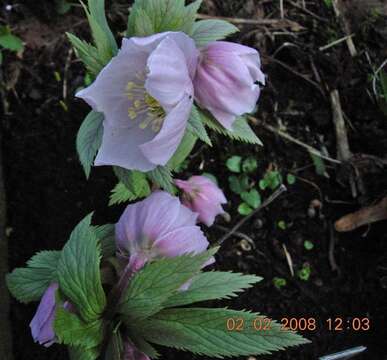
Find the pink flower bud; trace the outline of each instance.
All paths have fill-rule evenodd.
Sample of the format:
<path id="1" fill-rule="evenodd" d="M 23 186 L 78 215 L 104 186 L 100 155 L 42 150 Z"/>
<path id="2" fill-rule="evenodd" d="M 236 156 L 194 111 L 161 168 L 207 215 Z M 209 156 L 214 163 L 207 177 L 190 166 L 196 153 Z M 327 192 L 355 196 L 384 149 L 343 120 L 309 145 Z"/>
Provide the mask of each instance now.
<path id="1" fill-rule="evenodd" d="M 199 221 L 202 222 L 208 226 L 211 226 L 214 222 L 215 218 L 218 214 L 225 213 L 221 205 L 227 203 L 227 201 L 221 189 L 211 180 L 203 176 L 192 176 L 188 181 L 180 180 L 175 180 L 175 185 L 183 191 L 182 201 L 184 205 L 188 207 L 193 211 L 199 214 Z"/>
<path id="2" fill-rule="evenodd" d="M 265 77 L 260 68 L 261 65 L 259 53 L 254 49 L 246 46 L 229 42 L 217 41 L 209 44 L 202 50 L 194 81 L 195 97 L 200 106 L 209 110 L 216 119 L 227 129 L 232 129 L 232 125 L 236 118 L 241 115 L 252 112 L 254 110 L 260 94 L 260 87 L 257 83 L 265 84 Z"/>

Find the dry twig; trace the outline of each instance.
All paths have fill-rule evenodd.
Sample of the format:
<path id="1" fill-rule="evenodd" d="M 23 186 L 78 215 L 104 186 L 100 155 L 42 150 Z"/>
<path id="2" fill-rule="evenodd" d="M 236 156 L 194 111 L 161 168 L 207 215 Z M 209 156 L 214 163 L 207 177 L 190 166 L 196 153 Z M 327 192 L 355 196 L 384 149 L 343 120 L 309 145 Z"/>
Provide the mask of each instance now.
<path id="1" fill-rule="evenodd" d="M 294 2 L 290 0 L 285 0 L 294 7 L 302 11 L 316 19 L 322 22 L 329 22 L 329 20 L 321 17 L 311 11 L 306 8 L 305 3 L 301 6 Z"/>
<path id="2" fill-rule="evenodd" d="M 214 246 L 218 246 L 220 245 L 230 237 L 242 226 L 259 212 L 265 208 L 269 205 L 278 197 L 284 192 L 288 190 L 287 189 L 284 185 L 281 185 L 270 197 L 263 202 L 260 206 L 247 216 L 243 218 L 224 236 L 214 244 Z"/>
<path id="3" fill-rule="evenodd" d="M 274 127 L 268 124 L 266 124 L 262 121 L 256 118 L 249 116 L 252 120 L 271 132 L 278 135 L 283 138 L 300 146 L 306 149 L 311 153 L 323 159 L 336 164 L 341 164 L 341 161 L 337 160 L 325 155 L 318 150 L 311 146 L 293 137 L 280 129 Z"/>
<path id="4" fill-rule="evenodd" d="M 343 162 L 348 162 L 352 158 L 352 154 L 350 150 L 346 128 L 343 111 L 342 110 L 339 92 L 336 89 L 330 92 L 330 97 L 333 115 L 333 121 L 335 126 L 337 149 L 337 158 Z M 352 195 L 355 199 L 357 196 L 357 188 L 355 176 L 352 171 L 349 175 L 349 179 Z"/>
<path id="5" fill-rule="evenodd" d="M 294 21 L 286 19 L 248 19 L 240 18 L 224 17 L 212 16 L 204 14 L 198 14 L 198 19 L 215 19 L 224 20 L 232 23 L 238 25 L 248 25 L 267 26 L 280 27 L 296 29 L 303 30 L 304 28 L 299 24 Z"/>
<path id="6" fill-rule="evenodd" d="M 340 232 L 345 232 L 352 231 L 364 225 L 371 224 L 383 220 L 387 220 L 387 197 L 384 197 L 381 201 L 374 205 L 373 206 L 365 207 L 353 213 L 347 215 L 338 220 L 335 224 L 336 230 Z"/>
<path id="7" fill-rule="evenodd" d="M 263 57 L 268 59 L 270 63 L 276 63 L 294 74 L 295 75 L 301 78 L 307 82 L 315 88 L 325 97 L 325 94 L 320 85 L 315 82 L 299 72 L 295 70 L 291 67 L 285 63 L 273 57 L 267 56 L 263 56 Z"/>
<path id="8" fill-rule="evenodd" d="M 350 27 L 344 16 L 341 12 L 340 7 L 340 0 L 333 0 L 333 5 L 336 16 L 341 22 L 344 30 L 347 35 L 351 34 Z M 357 51 L 354 43 L 351 36 L 346 39 L 347 46 L 351 56 L 354 57 L 357 55 Z"/>
<path id="9" fill-rule="evenodd" d="M 289 253 L 285 244 L 282 244 L 282 245 L 287 262 L 290 272 L 292 277 L 294 277 L 294 271 L 293 262 L 290 253 Z"/>

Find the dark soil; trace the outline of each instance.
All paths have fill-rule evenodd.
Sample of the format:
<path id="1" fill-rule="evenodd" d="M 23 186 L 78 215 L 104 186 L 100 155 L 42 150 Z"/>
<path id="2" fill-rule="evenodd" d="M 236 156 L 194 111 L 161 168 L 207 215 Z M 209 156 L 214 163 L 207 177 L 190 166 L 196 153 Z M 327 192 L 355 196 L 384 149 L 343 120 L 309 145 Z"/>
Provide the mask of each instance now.
<path id="1" fill-rule="evenodd" d="M 385 336 L 387 313 L 387 232 L 386 221 L 345 234 L 335 233 L 333 223 L 342 216 L 377 201 L 387 194 L 386 168 L 365 168 L 362 172 L 364 190 L 354 199 L 348 181 L 348 168 L 325 162 L 329 177 L 317 175 L 310 156 L 304 149 L 286 141 L 257 124 L 253 127 L 266 145 L 262 148 L 232 142 L 219 136 L 212 148 L 198 145 L 188 169 L 180 177 L 204 171 L 216 174 L 230 201 L 226 208 L 232 217 L 229 224 L 220 219 L 218 224 L 230 228 L 242 218 L 237 212 L 238 200 L 229 189 L 225 161 L 230 155 L 253 156 L 259 161 L 259 168 L 253 177 L 258 182 L 269 167 L 276 167 L 285 176 L 290 172 L 297 176 L 296 184 L 288 186 L 288 191 L 239 230 L 254 240 L 252 246 L 234 236 L 230 237 L 219 252 L 216 268 L 260 275 L 265 280 L 235 300 L 213 304 L 257 311 L 279 320 L 283 318 L 316 318 L 317 330 L 302 333 L 313 342 L 303 347 L 260 359 L 316 359 L 320 356 L 360 345 L 367 346 L 367 351 L 356 359 L 386 359 Z M 75 151 L 75 135 L 88 110 L 87 106 L 73 97 L 76 89 L 83 84 L 84 70 L 71 53 L 64 34 L 66 30 L 87 37 L 88 29 L 82 13 L 77 7 L 62 17 L 56 13 L 51 1 L 10 1 L 13 11 L 0 10 L 1 23 L 7 22 L 26 42 L 26 50 L 19 57 L 5 52 L 2 70 L 3 113 L 1 125 L 7 202 L 10 268 L 22 266 L 36 252 L 43 249 L 61 249 L 76 222 L 92 210 L 96 211 L 95 223 L 115 222 L 124 206 L 107 207 L 108 196 L 116 181 L 109 168 L 94 168 L 90 180 L 86 181 Z M 327 21 L 316 18 L 285 1 L 285 17 L 294 22 L 291 28 L 280 25 L 272 27 L 245 25 L 233 40 L 261 49 L 264 70 L 269 79 L 260 101 L 257 117 L 274 127 L 281 123 L 292 136 L 319 149 L 326 148 L 332 158 L 336 158 L 336 141 L 328 90 L 338 89 L 346 116 L 350 146 L 353 153 L 385 157 L 387 152 L 387 120 L 376 104 L 369 79 L 372 69 L 366 57 L 368 53 L 374 67 L 378 66 L 386 56 L 383 20 L 363 16 L 358 20 L 355 41 L 359 54 L 352 59 L 344 42 L 323 52 L 317 49 L 345 35 L 332 10 L 317 0 L 307 1 L 307 9 Z M 36 303 L 26 306 L 13 300 L 11 308 L 15 360 L 43 359 L 67 359 L 65 350 L 57 345 L 47 349 L 34 344 L 28 326 L 36 308 Z M 277 2 L 233 0 L 229 1 L 207 0 L 203 12 L 213 15 L 252 19 L 263 17 L 280 18 Z M 116 30 L 121 31 L 125 28 L 126 4 L 123 0 L 108 4 L 110 20 Z M 291 276 L 283 250 L 283 243 L 290 253 L 296 272 L 307 262 L 313 271 L 307 282 Z M 371 329 L 366 331 L 347 330 L 347 321 L 355 317 L 370 319 Z M 163 359 L 193 359 L 197 356 L 163 349 Z M 328 331 L 327 319 L 338 317 L 344 320 L 343 331 Z M 225 234 L 215 227 L 206 231 L 210 240 L 215 241 Z M 287 285 L 279 290 L 273 284 L 273 277 L 287 278 Z M 305 240 L 313 241 L 315 248 L 309 252 L 302 246 Z M 280 230 L 276 224 L 282 220 L 288 224 L 285 230 Z M 310 211 L 311 203 L 319 203 L 321 207 Z M 318 72 L 321 82 L 313 72 L 313 66 Z M 310 84 L 305 77 L 318 85 Z M 332 257 L 337 265 L 335 270 Z"/>

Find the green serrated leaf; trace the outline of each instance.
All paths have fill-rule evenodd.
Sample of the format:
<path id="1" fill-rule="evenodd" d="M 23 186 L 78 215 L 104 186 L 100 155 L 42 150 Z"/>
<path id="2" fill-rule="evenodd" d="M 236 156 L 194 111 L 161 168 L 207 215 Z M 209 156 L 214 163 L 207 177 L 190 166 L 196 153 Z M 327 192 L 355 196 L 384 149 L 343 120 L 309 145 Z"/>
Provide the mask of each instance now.
<path id="1" fill-rule="evenodd" d="M 113 334 L 107 347 L 106 352 L 104 359 L 105 360 L 124 360 L 123 356 L 122 358 L 124 347 L 122 337 L 119 331 L 115 331 L 117 332 L 113 332 Z"/>
<path id="2" fill-rule="evenodd" d="M 181 30 L 189 35 L 193 34 L 192 33 L 197 14 L 202 3 L 202 0 L 197 0 L 185 7 L 184 11 L 183 20 L 183 26 Z"/>
<path id="3" fill-rule="evenodd" d="M 255 313 L 225 309 L 185 308 L 164 310 L 155 315 L 150 319 L 139 321 L 136 325 L 140 334 L 148 341 L 160 345 L 167 346 L 182 350 L 190 351 L 196 354 L 220 358 L 224 357 L 258 355 L 269 354 L 274 351 L 282 350 L 288 347 L 309 343 L 310 342 L 294 332 L 283 330 L 280 325 L 274 321 L 268 321 L 270 328 L 266 330 L 259 330 L 259 323 L 265 316 Z M 238 330 L 231 327 L 233 321 L 238 324 Z"/>
<path id="4" fill-rule="evenodd" d="M 120 304 L 120 313 L 124 314 L 128 319 L 132 319 L 127 323 L 130 328 L 130 322 L 134 319 L 149 317 L 162 309 L 164 304 L 169 297 L 185 283 L 198 273 L 203 266 L 203 264 L 207 261 L 215 254 L 218 248 L 196 255 L 185 255 L 172 258 L 167 258 L 155 261 L 147 265 L 134 276 L 125 292 Z"/>
<path id="5" fill-rule="evenodd" d="M 57 270 L 59 283 L 60 288 L 64 294 L 77 308 L 82 318 L 86 322 L 92 322 L 100 317 L 106 305 L 106 297 L 101 283 L 100 270 L 100 264 L 101 252 L 100 245 L 94 230 L 90 225 L 92 214 L 89 214 L 75 227 L 62 251 Z"/>
<path id="6" fill-rule="evenodd" d="M 262 142 L 260 140 L 253 131 L 244 117 L 240 117 L 236 119 L 234 123 L 231 131 L 226 129 L 219 123 L 208 113 L 201 111 L 202 119 L 206 126 L 211 129 L 234 140 L 255 144 L 263 146 Z"/>
<path id="7" fill-rule="evenodd" d="M 201 4 L 201 0 L 198 0 L 184 7 L 184 0 L 137 0 L 132 7 L 128 20 L 127 35 L 128 37 L 135 36 L 142 36 L 169 31 L 183 31 L 189 34 L 191 33 L 198 10 Z"/>
<path id="8" fill-rule="evenodd" d="M 184 291 L 179 291 L 169 298 L 164 304 L 164 308 L 186 305 L 203 301 L 219 299 L 226 299 L 237 296 L 239 292 L 251 287 L 256 283 L 262 280 L 262 278 L 252 275 L 245 275 L 237 273 L 214 271 L 212 272 L 204 272 L 197 275 L 192 279 L 192 282 L 188 290 Z"/>
<path id="9" fill-rule="evenodd" d="M 76 146 L 79 159 L 84 169 L 87 178 L 89 177 L 92 165 L 95 157 L 100 147 L 102 142 L 103 130 L 103 125 L 104 115 L 95 111 L 91 111 L 87 116 L 83 122 L 78 132 L 76 140 Z"/>
<path id="10" fill-rule="evenodd" d="M 173 180 L 171 172 L 169 166 L 157 166 L 155 169 L 147 173 L 147 175 L 152 182 L 156 184 L 162 188 L 166 191 L 173 194 L 175 191 L 175 189 L 173 185 Z"/>
<path id="11" fill-rule="evenodd" d="M 107 224 L 99 226 L 94 226 L 93 229 L 95 232 L 96 236 L 99 241 L 101 245 L 101 250 L 103 259 L 104 258 L 108 258 L 115 255 L 116 250 L 115 239 L 115 224 Z"/>
<path id="12" fill-rule="evenodd" d="M 167 165 L 168 167 L 174 171 L 176 171 L 184 161 L 189 155 L 196 144 L 197 138 L 192 132 L 188 131 L 186 131 L 182 140 L 177 149 L 175 153 L 169 161 Z"/>
<path id="13" fill-rule="evenodd" d="M 128 170 L 117 166 L 113 167 L 115 174 L 121 183 L 125 185 L 132 194 L 136 197 L 141 197 L 149 195 L 151 191 L 145 174 L 141 172 L 133 170 Z"/>
<path id="14" fill-rule="evenodd" d="M 210 146 L 212 146 L 212 145 L 211 141 L 203 124 L 201 116 L 201 113 L 195 105 L 192 108 L 191 114 L 187 125 L 187 130 L 192 132 L 194 135 L 204 142 Z"/>
<path id="15" fill-rule="evenodd" d="M 26 303 L 40 300 L 46 290 L 50 284 L 57 281 L 57 266 L 61 253 L 60 251 L 42 251 L 33 256 L 27 263 L 27 268 L 16 268 L 9 274 L 7 274 L 6 279 L 7 286 L 12 295 L 21 302 Z"/>
<path id="16" fill-rule="evenodd" d="M 75 346 L 77 347 L 70 347 L 72 346 L 68 347 L 69 355 L 70 360 L 94 360 L 98 358 L 100 352 L 98 348 L 88 349 L 81 347 Z"/>
<path id="17" fill-rule="evenodd" d="M 132 342 L 133 342 L 137 349 L 145 354 L 152 359 L 156 359 L 160 356 L 156 349 L 146 341 L 142 337 L 138 335 L 135 329 L 129 329 L 128 334 L 128 336 Z"/>
<path id="18" fill-rule="evenodd" d="M 136 198 L 138 197 L 131 193 L 125 185 L 119 182 L 111 192 L 109 203 L 108 205 L 110 206 L 123 203 L 125 202 L 132 201 L 138 199 Z"/>
<path id="19" fill-rule="evenodd" d="M 152 21 L 146 12 L 146 11 L 140 8 L 136 11 L 137 15 L 135 21 L 135 32 L 136 36 L 149 36 L 155 33 L 155 30 Z"/>
<path id="20" fill-rule="evenodd" d="M 223 39 L 232 34 L 239 31 L 237 27 L 230 23 L 226 21 L 222 20 L 203 20 L 195 23 L 192 30 L 191 35 L 195 42 L 198 47 L 202 47 L 213 41 L 219 40 Z"/>
<path id="21" fill-rule="evenodd" d="M 108 25 L 105 17 L 104 0 L 88 0 L 88 7 L 81 2 L 87 17 L 91 30 L 93 36 L 94 44 L 98 51 L 98 57 L 105 66 L 110 60 L 117 52 L 117 45 Z"/>
<path id="22" fill-rule="evenodd" d="M 82 320 L 76 315 L 63 308 L 63 306 L 58 306 L 56 309 L 54 324 L 54 331 L 59 343 L 74 346 L 80 346 L 87 349 L 92 349 L 99 345 L 103 339 L 103 326 L 101 320 L 96 320 L 90 323 L 87 323 Z"/>
<path id="23" fill-rule="evenodd" d="M 118 49 L 116 41 L 107 21 L 105 11 L 105 0 L 88 0 L 88 8 L 90 12 L 91 17 L 95 18 L 95 21 L 99 26 L 107 39 L 113 54 L 114 55 L 117 53 Z"/>
<path id="24" fill-rule="evenodd" d="M 97 48 L 86 42 L 80 39 L 74 35 L 70 33 L 66 33 L 67 36 L 72 45 L 75 50 L 77 56 L 83 63 L 88 71 L 94 76 L 98 75 L 101 70 L 104 66 L 104 63 L 100 60 Z"/>

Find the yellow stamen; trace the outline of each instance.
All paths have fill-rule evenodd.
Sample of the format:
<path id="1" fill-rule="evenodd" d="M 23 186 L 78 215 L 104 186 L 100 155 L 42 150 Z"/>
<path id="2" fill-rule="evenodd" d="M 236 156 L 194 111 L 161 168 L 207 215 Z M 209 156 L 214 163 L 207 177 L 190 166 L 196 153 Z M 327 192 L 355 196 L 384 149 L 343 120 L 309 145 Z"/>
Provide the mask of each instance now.
<path id="1" fill-rule="evenodd" d="M 133 101 L 132 106 L 128 108 L 128 115 L 131 120 L 135 120 L 142 114 L 147 113 L 147 117 L 138 125 L 140 129 L 146 129 L 149 125 L 153 132 L 159 132 L 161 128 L 166 114 L 164 110 L 158 101 L 146 92 L 143 83 L 141 85 L 135 82 L 131 81 L 127 83 L 126 90 L 125 94 L 129 100 Z M 136 78 L 140 80 L 144 80 L 146 75 L 140 74 L 136 74 Z"/>

